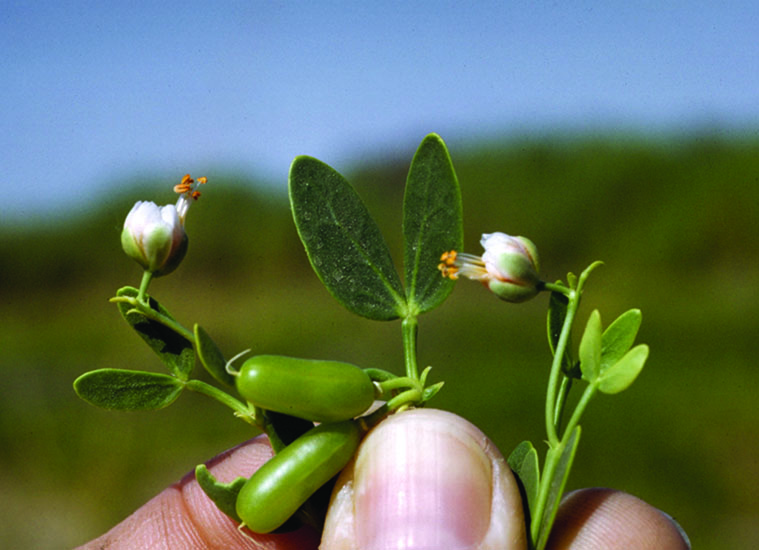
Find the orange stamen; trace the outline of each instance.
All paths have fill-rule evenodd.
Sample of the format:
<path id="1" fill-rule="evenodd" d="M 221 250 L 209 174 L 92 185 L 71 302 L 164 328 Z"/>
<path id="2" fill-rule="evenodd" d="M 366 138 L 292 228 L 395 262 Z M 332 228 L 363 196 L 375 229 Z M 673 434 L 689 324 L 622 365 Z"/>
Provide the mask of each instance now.
<path id="1" fill-rule="evenodd" d="M 455 281 L 458 277 L 459 266 L 454 265 L 458 254 L 454 249 L 443 253 L 440 258 L 441 262 L 438 266 L 438 268 L 444 278 L 449 278 Z"/>

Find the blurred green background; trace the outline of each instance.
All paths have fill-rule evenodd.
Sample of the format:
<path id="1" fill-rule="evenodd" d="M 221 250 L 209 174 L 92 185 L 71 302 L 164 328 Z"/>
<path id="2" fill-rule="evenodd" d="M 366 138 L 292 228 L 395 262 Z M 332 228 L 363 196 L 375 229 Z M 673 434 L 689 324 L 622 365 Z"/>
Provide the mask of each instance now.
<path id="1" fill-rule="evenodd" d="M 599 259 L 606 263 L 590 279 L 579 318 L 581 326 L 591 309 L 600 308 L 605 324 L 630 307 L 641 307 L 644 319 L 638 341 L 651 345 L 651 357 L 639 380 L 624 394 L 597 397 L 585 415 L 583 437 L 569 487 L 611 486 L 636 494 L 677 517 L 698 549 L 750 548 L 759 543 L 759 409 L 756 404 L 759 375 L 755 361 L 759 303 L 759 140 L 704 135 L 652 140 L 631 136 L 547 137 L 485 143 L 450 152 L 463 190 L 466 250 L 478 254 L 480 233 L 498 231 L 528 236 L 539 246 L 543 277 L 554 281 Z M 0 226 L 0 365 L 3 375 L 0 423 L 1 548 L 64 548 L 80 544 L 100 534 L 203 460 L 256 434 L 220 405 L 189 392 L 166 410 L 150 413 L 122 413 L 99 410 L 77 399 L 70 385 L 80 373 L 105 366 L 161 371 L 159 360 L 131 331 L 108 300 L 121 285 L 139 285 L 140 269 L 120 251 L 119 236 L 122 221 L 136 199 L 173 202 L 172 180 L 113 181 L 115 192 L 98 198 L 79 213 Z M 317 358 L 332 358 L 400 372 L 402 367 L 399 322 L 374 322 L 354 317 L 331 298 L 312 272 L 289 215 L 286 196 L 276 194 L 249 175 L 209 170 L 204 195 L 188 216 L 190 251 L 174 275 L 154 281 L 150 291 L 187 327 L 200 322 L 230 357 L 242 349 Z M 420 318 L 419 363 L 433 365 L 432 378 L 447 384 L 431 405 L 459 413 L 479 425 L 506 454 L 523 439 L 531 439 L 544 457 L 542 407 L 550 358 L 545 336 L 546 295 L 519 306 L 500 302 L 475 283 L 462 280 L 442 307 Z M 354 184 L 379 223 L 400 266 L 401 250 L 401 201 L 411 150 L 405 158 L 378 157 L 349 168 L 337 166 Z"/>

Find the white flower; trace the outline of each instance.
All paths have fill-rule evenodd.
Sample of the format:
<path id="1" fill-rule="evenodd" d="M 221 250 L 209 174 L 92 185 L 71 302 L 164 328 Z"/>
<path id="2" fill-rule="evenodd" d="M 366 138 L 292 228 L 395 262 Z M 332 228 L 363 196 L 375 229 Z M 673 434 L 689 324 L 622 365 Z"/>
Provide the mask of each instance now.
<path id="1" fill-rule="evenodd" d="M 455 280 L 461 276 L 480 281 L 500 298 L 512 302 L 520 302 L 531 298 L 537 294 L 540 281 L 538 274 L 539 266 L 537 250 L 534 244 L 527 238 L 510 236 L 503 233 L 482 234 L 481 244 L 486 251 L 480 256 L 452 251 L 443 254 L 439 268 L 444 276 Z"/>
<path id="2" fill-rule="evenodd" d="M 127 215 L 121 235 L 121 241 L 123 250 L 146 270 L 156 276 L 165 275 L 173 271 L 183 259 L 187 251 L 188 239 L 184 227 L 184 223 L 191 199 L 197 199 L 200 193 L 195 190 L 197 184 L 205 183 L 207 178 L 199 178 L 196 182 L 187 174 L 180 184 L 174 187 L 181 195 L 175 205 L 158 206 L 151 201 L 138 201 Z"/>

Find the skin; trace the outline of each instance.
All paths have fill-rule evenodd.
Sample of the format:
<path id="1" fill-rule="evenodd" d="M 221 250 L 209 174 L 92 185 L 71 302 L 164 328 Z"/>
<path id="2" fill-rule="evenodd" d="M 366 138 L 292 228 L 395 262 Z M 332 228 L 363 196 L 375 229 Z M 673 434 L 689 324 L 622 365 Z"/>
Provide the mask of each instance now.
<path id="1" fill-rule="evenodd" d="M 309 550 L 375 550 L 439 548 L 475 550 L 524 548 L 524 529 L 519 524 L 521 512 L 514 512 L 514 480 L 497 448 L 473 425 L 450 413 L 426 409 L 406 412 L 387 419 L 366 437 L 355 459 L 342 473 L 332 499 L 321 547 L 318 533 L 307 528 L 284 535 L 253 535 L 255 543 L 241 534 L 234 522 L 218 511 L 198 486 L 191 474 L 169 487 L 105 534 L 81 547 L 85 549 L 146 549 L 151 548 Z M 561 504 L 548 550 L 679 550 L 689 548 L 675 524 L 666 515 L 636 497 L 608 489 L 586 489 L 569 494 Z M 268 442 L 260 436 L 216 457 L 207 464 L 213 475 L 225 483 L 241 475 L 249 476 L 272 455 Z M 398 486 L 409 488 L 400 499 Z M 398 540 L 407 540 L 407 546 L 398 546 Z M 411 532 L 418 539 L 408 544 Z M 409 499 L 422 505 L 407 506 Z"/>

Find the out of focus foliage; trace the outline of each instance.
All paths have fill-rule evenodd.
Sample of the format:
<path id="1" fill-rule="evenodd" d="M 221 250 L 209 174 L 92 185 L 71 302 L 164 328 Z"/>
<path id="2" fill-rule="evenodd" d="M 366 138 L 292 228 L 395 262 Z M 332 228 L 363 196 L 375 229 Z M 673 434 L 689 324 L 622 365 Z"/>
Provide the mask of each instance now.
<path id="1" fill-rule="evenodd" d="M 650 361 L 637 384 L 614 400 L 596 399 L 585 416 L 584 433 L 569 488 L 600 484 L 627 490 L 672 513 L 700 549 L 747 548 L 759 542 L 759 479 L 756 339 L 759 323 L 759 141 L 705 138 L 655 142 L 611 138 L 526 140 L 451 152 L 463 192 L 466 251 L 479 254 L 479 233 L 497 231 L 528 236 L 539 247 L 543 277 L 556 280 L 599 259 L 605 262 L 588 284 L 579 326 L 593 308 L 599 308 L 607 321 L 632 306 L 644 311 L 640 340 L 651 345 Z M 70 385 L 78 374 L 101 366 L 161 370 L 161 365 L 106 300 L 121 286 L 139 284 L 140 269 L 120 251 L 119 234 L 124 217 L 136 199 L 172 202 L 171 181 L 137 181 L 120 195 L 96 198 L 84 214 L 61 216 L 41 225 L 0 223 L 0 370 L 0 484 L 3 494 L 0 548 L 57 548 L 74 546 L 99 534 L 198 463 L 255 434 L 214 401 L 188 393 L 164 412 L 127 414 L 99 410 L 77 399 Z M 242 350 L 344 360 L 401 372 L 400 324 L 367 321 L 350 315 L 333 300 L 312 273 L 289 215 L 283 180 L 273 191 L 245 177 L 208 172 L 210 182 L 188 216 L 189 253 L 175 274 L 155 280 L 150 290 L 183 324 L 201 323 L 230 356 Z M 441 308 L 420 318 L 420 363 L 433 366 L 431 381 L 446 380 L 446 386 L 431 405 L 460 413 L 478 424 L 506 454 L 521 440 L 543 438 L 542 406 L 550 357 L 545 336 L 545 296 L 519 306 L 500 302 L 476 284 L 463 280 Z M 411 149 L 405 159 L 377 159 L 376 166 L 336 167 L 352 181 L 379 222 L 399 266 L 401 257 L 401 200 Z"/>

